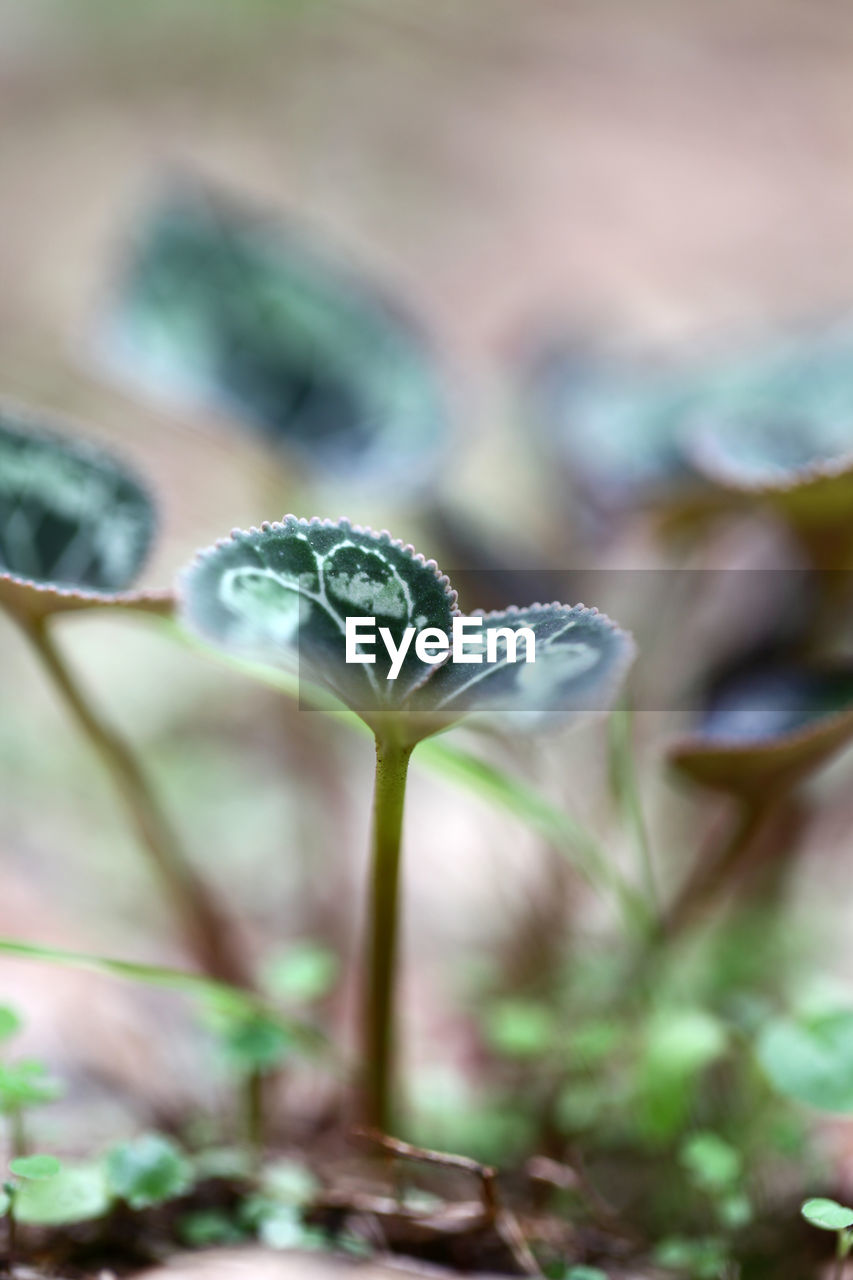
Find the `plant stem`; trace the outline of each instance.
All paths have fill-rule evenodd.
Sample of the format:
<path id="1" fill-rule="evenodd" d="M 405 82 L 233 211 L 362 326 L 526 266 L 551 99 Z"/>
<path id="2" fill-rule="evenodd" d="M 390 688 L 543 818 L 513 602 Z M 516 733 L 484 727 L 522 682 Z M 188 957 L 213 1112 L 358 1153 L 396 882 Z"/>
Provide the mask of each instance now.
<path id="1" fill-rule="evenodd" d="M 253 985 L 245 960 L 232 938 L 225 914 L 209 889 L 192 868 L 156 799 L 146 774 L 123 738 L 97 714 L 58 649 L 46 620 L 26 621 L 18 619 L 76 722 L 99 756 L 111 777 L 154 869 L 182 926 L 187 947 L 204 972 L 217 980 L 244 987 Z"/>
<path id="2" fill-rule="evenodd" d="M 611 714 L 609 725 L 610 758 L 612 786 L 617 800 L 632 831 L 638 855 L 645 896 L 650 917 L 655 922 L 660 915 L 660 901 L 651 846 L 641 799 L 634 754 L 633 715 L 630 704 L 624 698 Z"/>
<path id="3" fill-rule="evenodd" d="M 11 1112 L 9 1121 L 10 1139 L 10 1149 L 12 1158 L 16 1159 L 26 1155 L 28 1147 L 23 1115 L 21 1108 L 17 1108 Z"/>
<path id="4" fill-rule="evenodd" d="M 407 772 L 412 747 L 377 737 L 374 799 L 364 1034 L 364 1121 L 370 1127 L 384 1133 L 390 1131 L 391 1093 L 395 1057 L 394 1004 L 397 952 L 399 880 L 402 828 Z"/>
<path id="5" fill-rule="evenodd" d="M 9 1189 L 10 1184 L 5 1184 L 9 1201 L 7 1212 L 7 1270 L 10 1277 L 14 1275 L 15 1270 L 17 1247 L 17 1223 L 15 1213 L 15 1189 Z"/>
<path id="6" fill-rule="evenodd" d="M 850 1251 L 850 1244 L 851 1240 L 846 1229 L 838 1232 L 837 1238 L 836 1257 L 835 1265 L 833 1271 L 833 1280 L 843 1280 L 845 1269 L 845 1263 Z"/>
<path id="7" fill-rule="evenodd" d="M 246 1078 L 244 1089 L 246 1143 L 253 1173 L 257 1174 L 261 1168 L 266 1139 L 266 1109 L 265 1102 L 266 1074 L 259 1069 L 255 1069 Z"/>
<path id="8" fill-rule="evenodd" d="M 682 933 L 704 909 L 714 903 L 719 893 L 761 831 L 769 814 L 775 807 L 774 803 L 744 800 L 734 826 L 718 848 L 702 852 L 693 872 L 666 913 L 663 923 L 663 934 L 670 940 Z"/>

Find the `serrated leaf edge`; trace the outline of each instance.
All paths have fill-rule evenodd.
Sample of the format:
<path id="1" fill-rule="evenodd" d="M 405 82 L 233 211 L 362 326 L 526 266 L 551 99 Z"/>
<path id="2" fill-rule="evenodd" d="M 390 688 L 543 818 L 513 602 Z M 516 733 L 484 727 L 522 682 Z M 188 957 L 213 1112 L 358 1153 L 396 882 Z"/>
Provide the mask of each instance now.
<path id="1" fill-rule="evenodd" d="M 581 601 L 571 606 L 557 600 L 549 603 L 537 602 L 524 606 L 512 604 L 503 609 L 485 611 L 477 608 L 465 617 L 481 617 L 485 621 L 535 612 L 548 613 L 555 610 L 565 616 L 580 610 L 586 617 L 594 617 L 610 631 L 618 634 L 625 642 L 622 652 L 614 663 L 604 683 L 604 693 L 606 702 L 619 686 L 636 658 L 637 646 L 633 633 L 623 628 L 606 614 L 593 606 L 586 606 Z M 431 670 L 416 688 L 421 688 L 428 683 L 431 676 L 445 664 L 441 663 Z M 472 713 L 463 712 L 461 717 Z"/>
<path id="2" fill-rule="evenodd" d="M 150 519 L 150 528 L 137 571 L 132 577 L 138 577 L 156 539 L 159 529 L 159 513 L 152 491 L 134 466 L 112 448 L 88 437 L 86 428 L 75 419 L 30 406 L 12 397 L 0 396 L 0 429 L 56 446 L 80 459 L 99 465 L 111 465 L 133 485 L 146 503 Z M 130 599 L 144 599 L 154 605 L 161 597 L 160 592 L 135 592 L 127 590 L 114 593 L 91 591 L 51 583 L 48 579 L 35 579 L 0 570 L 0 580 L 60 597 L 65 600 L 81 600 L 83 607 L 102 599 L 106 603 L 117 602 L 132 607 Z M 7 427 L 3 423 L 5 417 L 11 420 Z"/>
<path id="3" fill-rule="evenodd" d="M 785 495 L 821 482 L 853 475 L 853 451 L 846 451 L 828 458 L 811 462 L 799 467 L 781 469 L 777 478 L 750 479 L 739 472 L 737 465 L 722 458 L 713 456 L 709 446 L 705 441 L 694 439 L 687 447 L 689 459 L 700 474 L 709 481 L 734 492 L 749 496 L 764 496 Z"/>
<path id="4" fill-rule="evenodd" d="M 375 531 L 371 527 L 354 524 L 346 517 L 330 518 L 312 517 L 308 519 L 289 514 L 276 521 L 265 521 L 246 530 L 235 527 L 228 536 L 219 539 L 211 545 L 196 552 L 194 559 L 178 576 L 176 599 L 180 606 L 185 600 L 184 591 L 188 578 L 196 567 L 212 558 L 215 553 L 247 537 L 298 527 L 305 530 L 318 529 L 332 529 L 368 537 L 380 545 L 391 546 L 401 551 L 422 567 L 432 572 L 436 580 L 443 588 L 452 616 L 460 616 L 458 605 L 458 594 L 451 585 L 448 576 L 441 571 L 434 559 L 428 559 L 413 546 L 393 537 L 388 530 Z"/>

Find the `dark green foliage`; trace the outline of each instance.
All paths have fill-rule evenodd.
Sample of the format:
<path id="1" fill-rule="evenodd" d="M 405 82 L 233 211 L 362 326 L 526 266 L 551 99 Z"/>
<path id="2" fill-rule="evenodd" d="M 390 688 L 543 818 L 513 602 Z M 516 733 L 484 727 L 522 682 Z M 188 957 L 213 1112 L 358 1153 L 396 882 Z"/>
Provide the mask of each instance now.
<path id="1" fill-rule="evenodd" d="M 172 1199 L 189 1189 L 193 1179 L 192 1168 L 176 1144 L 163 1135 L 151 1133 L 122 1144 L 111 1151 L 106 1162 L 106 1173 L 110 1191 L 134 1209 L 143 1209 Z"/>
<path id="2" fill-rule="evenodd" d="M 602 349 L 586 343 L 555 343 L 535 360 L 528 379 L 527 402 L 534 421 L 569 469 L 580 499 L 591 496 L 605 507 L 674 496 L 712 486 L 746 493 L 803 486 L 823 468 L 828 475 L 844 469 L 844 460 L 853 455 L 853 333 L 847 325 L 767 342 L 744 354 L 693 356 L 689 353 Z M 821 502 L 829 493 L 821 488 Z"/>
<path id="3" fill-rule="evenodd" d="M 229 652 L 290 670 L 334 692 L 374 727 L 389 712 L 408 714 L 407 732 L 413 742 L 467 714 L 496 720 L 511 715 L 517 728 L 535 728 L 578 712 L 608 706 L 634 653 L 630 638 L 601 614 L 582 606 L 538 605 L 484 616 L 484 627 L 530 627 L 536 636 L 536 663 L 507 662 L 505 641 L 497 651 L 497 660 L 476 665 L 431 665 L 420 660 L 411 645 L 397 677 L 389 681 L 390 658 L 382 643 L 376 642 L 374 665 L 346 664 L 344 627 L 346 616 L 370 616 L 400 644 L 404 629 L 435 627 L 448 634 L 457 613 L 455 592 L 436 566 L 389 536 L 351 526 L 347 521 L 304 521 L 288 515 L 283 522 L 235 534 L 204 553 L 183 575 L 180 594 L 184 618 L 201 636 Z"/>
<path id="4" fill-rule="evenodd" d="M 121 592 L 131 584 L 143 565 L 154 533 L 154 513 L 150 499 L 129 471 L 104 451 L 53 431 L 27 415 L 4 409 L 0 411 L 0 571 L 39 585 L 75 588 L 107 593 Z"/>
<path id="5" fill-rule="evenodd" d="M 148 394 L 190 405 L 212 406 L 234 414 L 313 466 L 348 474 L 353 467 L 418 482 L 426 458 L 433 454 L 446 429 L 446 410 L 430 355 L 415 325 L 371 285 L 323 250 L 297 226 L 264 219 L 210 192 L 201 184 L 187 180 L 171 185 L 140 227 L 114 297 L 102 344 L 108 358 Z"/>

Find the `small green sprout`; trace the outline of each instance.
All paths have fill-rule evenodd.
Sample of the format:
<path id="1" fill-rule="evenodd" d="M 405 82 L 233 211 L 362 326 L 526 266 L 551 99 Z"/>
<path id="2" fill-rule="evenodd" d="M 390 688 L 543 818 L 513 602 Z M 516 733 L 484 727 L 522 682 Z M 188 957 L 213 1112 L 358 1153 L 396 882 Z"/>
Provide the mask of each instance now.
<path id="1" fill-rule="evenodd" d="M 0 1111 L 9 1121 L 12 1150 L 22 1156 L 26 1148 L 25 1115 L 29 1109 L 56 1101 L 63 1093 L 62 1085 L 48 1074 L 47 1068 L 39 1060 L 27 1059 L 8 1065 L 0 1064 Z"/>
<path id="2" fill-rule="evenodd" d="M 203 552 L 182 576 L 179 593 L 182 618 L 193 632 L 226 653 L 295 675 L 308 693 L 316 686 L 355 711 L 374 733 L 376 749 L 370 912 L 364 1016 L 364 1118 L 371 1127 L 388 1131 L 394 1055 L 393 998 L 397 964 L 398 904 L 403 812 L 409 761 L 419 742 L 466 719 L 484 727 L 532 730 L 563 723 L 583 712 L 607 709 L 618 692 L 634 653 L 630 637 L 597 611 L 582 606 L 536 605 L 462 619 L 451 584 L 436 566 L 387 534 L 356 527 L 345 521 L 302 520 L 289 515 L 282 522 L 238 532 Z M 448 650 L 448 635 L 469 628 L 467 658 L 458 662 Z M 368 618 L 379 630 L 372 646 L 354 639 L 350 623 Z M 533 639 L 535 661 L 517 661 L 516 631 Z"/>
<path id="3" fill-rule="evenodd" d="M 17 1248 L 17 1203 L 22 1185 L 32 1182 L 39 1183 L 48 1181 L 56 1177 L 62 1169 L 62 1163 L 55 1157 L 48 1154 L 33 1154 L 28 1156 L 21 1156 L 10 1161 L 9 1170 L 12 1176 L 3 1183 L 3 1197 L 2 1206 L 7 1219 L 7 1270 L 10 1275 L 14 1273 Z"/>
<path id="4" fill-rule="evenodd" d="M 23 1157 L 26 1153 L 25 1114 L 29 1109 L 52 1102 L 62 1095 L 62 1085 L 49 1075 L 47 1069 L 39 1060 L 23 1059 L 15 1062 L 0 1062 L 0 1114 L 7 1117 L 9 1128 L 9 1146 L 14 1157 Z M 7 1006 L 0 1006 L 0 1042 L 12 1039 L 23 1028 L 23 1021 L 14 1009 Z"/>
<path id="5" fill-rule="evenodd" d="M 853 1210 L 828 1198 L 813 1198 L 804 1202 L 801 1208 L 802 1217 L 812 1225 L 820 1229 L 836 1233 L 836 1265 L 834 1273 L 835 1280 L 841 1280 L 845 1270 L 845 1261 L 853 1248 Z"/>
<path id="6" fill-rule="evenodd" d="M 793 845 L 803 828 L 798 793 L 804 782 L 853 738 L 853 670 L 850 666 L 812 667 L 777 664 L 743 671 L 718 690 L 697 727 L 670 747 L 669 761 L 675 771 L 693 783 L 729 796 L 736 810 L 734 820 L 721 842 L 702 854 L 667 913 L 664 929 L 670 938 L 684 929 L 699 913 L 714 903 L 733 877 L 764 842 L 774 847 L 777 858 Z"/>
<path id="7" fill-rule="evenodd" d="M 717 1134 L 710 1132 L 698 1132 L 691 1135 L 681 1147 L 680 1161 L 692 1185 L 710 1201 L 722 1230 L 734 1231 L 747 1224 L 752 1216 L 752 1208 L 743 1184 L 743 1162 L 740 1152 Z"/>
<path id="8" fill-rule="evenodd" d="M 70 714 L 109 774 L 153 869 L 182 925 L 187 948 L 207 974 L 238 985 L 251 985 L 246 966 L 227 926 L 227 914 L 192 866 L 131 747 L 92 704 L 56 640 L 55 625 L 63 615 L 91 610 L 134 610 L 168 617 L 172 610 L 171 595 L 130 590 L 144 564 L 153 540 L 156 518 L 153 500 L 129 468 L 110 454 L 42 421 L 37 415 L 0 405 L 0 607 L 18 624 Z"/>
<path id="9" fill-rule="evenodd" d="M 14 1036 L 23 1028 L 23 1021 L 19 1014 L 11 1006 L 0 1006 L 0 1044 Z"/>

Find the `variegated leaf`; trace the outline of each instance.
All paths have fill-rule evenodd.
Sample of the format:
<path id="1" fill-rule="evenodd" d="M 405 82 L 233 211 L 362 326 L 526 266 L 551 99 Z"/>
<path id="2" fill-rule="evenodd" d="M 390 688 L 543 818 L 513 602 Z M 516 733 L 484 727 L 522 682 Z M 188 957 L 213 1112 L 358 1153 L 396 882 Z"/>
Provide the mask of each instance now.
<path id="1" fill-rule="evenodd" d="M 0 407 L 0 603 L 25 615 L 38 616 L 117 601 L 143 607 L 166 608 L 164 598 L 131 596 L 126 592 L 144 563 L 153 535 L 155 520 L 152 502 L 131 471 L 103 450 L 58 432 L 27 412 Z"/>
<path id="2" fill-rule="evenodd" d="M 482 634 L 466 640 L 465 652 L 482 657 L 480 664 L 447 662 L 438 667 L 412 699 L 412 708 L 437 720 L 471 716 L 477 720 L 529 729 L 560 723 L 574 714 L 608 708 L 633 658 L 633 641 L 605 615 L 581 605 L 571 607 L 555 603 L 484 614 Z M 525 629 L 533 635 L 535 662 L 525 661 L 527 640 Z M 489 661 L 486 636 L 492 631 L 494 650 Z"/>
<path id="3" fill-rule="evenodd" d="M 452 638 L 456 594 L 435 566 L 389 536 L 354 527 L 345 521 L 304 521 L 288 515 L 283 522 L 232 535 L 204 553 L 184 573 L 179 594 L 183 616 L 191 629 L 222 650 L 265 664 L 287 668 L 335 693 L 374 727 L 393 712 L 399 737 L 414 742 L 471 713 L 526 729 L 609 704 L 632 658 L 632 641 L 604 616 L 581 606 L 537 606 L 485 616 L 481 621 L 489 629 L 529 627 L 535 638 L 536 662 L 507 662 L 507 640 L 498 637 L 493 661 L 474 665 L 442 660 L 430 664 L 418 658 L 412 636 L 398 675 L 390 680 L 391 663 L 381 627 L 397 650 L 408 627 L 416 634 L 432 627 Z M 372 664 L 346 662 L 346 618 L 373 618 L 377 642 L 361 651 L 376 658 Z"/>
<path id="4" fill-rule="evenodd" d="M 172 183 L 141 221 L 100 334 L 100 351 L 113 368 L 145 394 L 189 409 L 210 407 L 238 417 L 311 467 L 349 475 L 353 470 L 417 484 L 446 432 L 447 410 L 434 363 L 418 326 L 375 287 L 323 249 L 297 225 L 267 219 L 193 180 Z"/>
<path id="5" fill-rule="evenodd" d="M 374 617 L 377 628 L 385 627 L 398 647 L 406 627 L 451 629 L 456 597 L 436 566 L 385 533 L 378 534 L 341 521 L 301 520 L 289 515 L 282 521 L 245 532 L 238 531 L 201 555 L 183 576 L 180 591 L 182 612 L 189 626 L 209 641 L 232 653 L 288 669 L 333 691 L 367 719 L 399 704 L 433 671 L 409 650 L 396 680 L 387 680 L 390 661 L 384 644 L 372 647 L 373 665 L 345 662 L 345 623 L 347 617 Z"/>
<path id="6" fill-rule="evenodd" d="M 797 781 L 817 768 L 853 738 L 853 670 L 843 668 L 822 670 L 784 667 L 753 673 L 734 682 L 717 696 L 695 731 L 672 746 L 669 758 L 679 772 L 707 786 L 732 793 L 756 795 Z"/>

